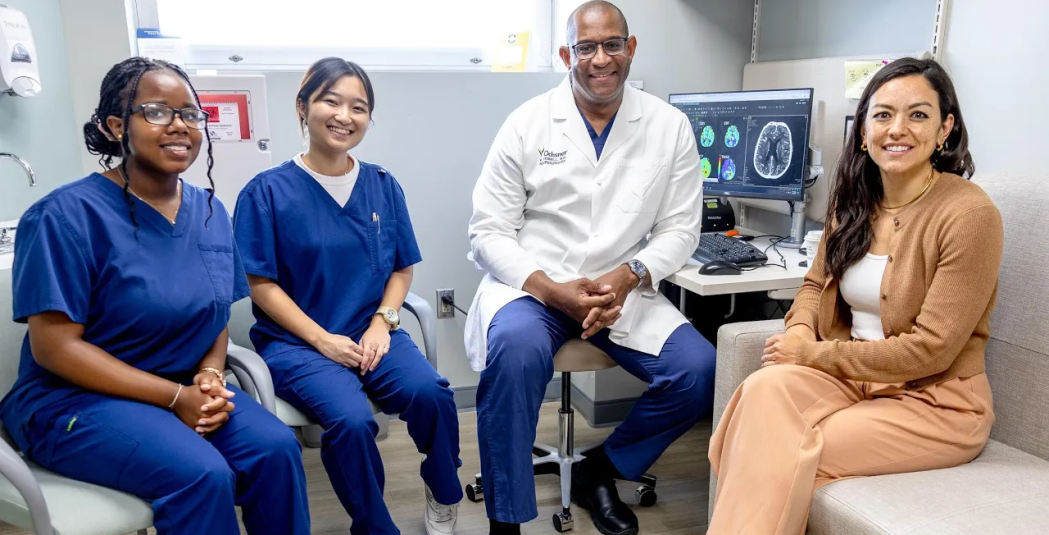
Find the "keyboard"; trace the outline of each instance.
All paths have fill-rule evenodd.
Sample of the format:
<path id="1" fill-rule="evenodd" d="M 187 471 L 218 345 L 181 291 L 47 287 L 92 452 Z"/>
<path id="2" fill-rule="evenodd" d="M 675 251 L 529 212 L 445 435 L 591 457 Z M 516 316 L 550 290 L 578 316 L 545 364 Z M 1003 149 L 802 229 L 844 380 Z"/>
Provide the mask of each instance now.
<path id="1" fill-rule="evenodd" d="M 767 256 L 758 248 L 746 242 L 717 233 L 701 233 L 699 245 L 691 257 L 695 260 L 704 264 L 715 261 L 726 261 L 734 263 L 741 267 L 753 267 L 765 265 L 768 260 Z"/>

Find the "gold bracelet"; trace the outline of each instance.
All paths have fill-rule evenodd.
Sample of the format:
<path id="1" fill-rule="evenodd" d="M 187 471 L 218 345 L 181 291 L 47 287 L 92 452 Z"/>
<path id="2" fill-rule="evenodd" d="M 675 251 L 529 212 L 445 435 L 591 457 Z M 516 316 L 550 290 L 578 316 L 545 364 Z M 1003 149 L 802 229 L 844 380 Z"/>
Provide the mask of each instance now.
<path id="1" fill-rule="evenodd" d="M 179 384 L 178 389 L 174 398 L 170 405 L 169 404 L 168 409 L 169 411 L 173 411 L 179 397 L 185 385 Z"/>
<path id="2" fill-rule="evenodd" d="M 222 383 L 222 386 L 225 387 L 227 383 L 223 372 L 215 368 L 211 367 L 202 367 L 197 373 L 202 373 L 206 372 L 211 373 L 215 375 L 219 378 Z"/>

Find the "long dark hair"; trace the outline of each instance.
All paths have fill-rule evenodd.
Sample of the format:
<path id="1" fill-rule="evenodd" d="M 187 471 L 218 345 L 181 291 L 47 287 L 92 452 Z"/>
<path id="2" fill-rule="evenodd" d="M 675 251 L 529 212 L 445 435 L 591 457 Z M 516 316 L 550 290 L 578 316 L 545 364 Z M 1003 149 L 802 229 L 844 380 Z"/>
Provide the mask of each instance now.
<path id="1" fill-rule="evenodd" d="M 130 121 L 139 83 L 144 74 L 151 71 L 169 70 L 179 75 L 188 85 L 198 106 L 201 102 L 188 76 L 180 67 L 162 60 L 155 60 L 139 57 L 133 57 L 113 66 L 103 79 L 100 91 L 100 101 L 91 118 L 83 127 L 85 142 L 89 153 L 99 156 L 99 164 L 107 170 L 112 169 L 115 156 L 120 158 L 120 169 L 125 180 L 124 189 L 125 198 L 129 207 L 131 220 L 137 231 L 138 226 L 135 214 L 134 204 L 129 191 L 129 177 L 127 169 L 127 163 L 130 156 Z M 212 172 L 214 160 L 210 135 L 206 127 L 204 133 L 207 140 L 207 176 L 211 186 L 208 199 L 209 213 L 205 226 L 213 214 L 214 182 L 212 178 Z M 117 136 L 110 128 L 106 121 L 109 116 L 118 116 L 122 118 L 124 129 L 123 136 L 117 140 Z"/>
<path id="2" fill-rule="evenodd" d="M 306 131 L 306 118 L 298 113 L 300 104 L 308 109 L 310 98 L 317 94 L 327 91 L 343 77 L 347 76 L 360 79 L 366 93 L 369 111 L 369 116 L 374 112 L 375 104 L 375 96 L 371 80 L 365 70 L 356 63 L 336 57 L 328 57 L 317 61 L 308 68 L 301 83 L 296 98 L 296 115 L 299 119 L 301 133 Z"/>
<path id="3" fill-rule="evenodd" d="M 826 273 L 840 279 L 846 270 L 860 260 L 869 250 L 873 237 L 872 217 L 884 194 L 880 170 L 869 154 L 861 149 L 862 139 L 861 134 L 867 119 L 869 104 L 873 94 L 886 83 L 900 77 L 919 75 L 925 78 L 938 94 L 941 121 L 951 114 L 955 117 L 954 125 L 941 150 L 933 153 L 932 164 L 937 171 L 956 174 L 969 179 L 975 172 L 975 167 L 968 149 L 968 135 L 953 83 L 944 68 L 932 59 L 903 58 L 886 65 L 873 78 L 863 92 L 856 111 L 854 123 L 834 174 L 834 186 L 826 220 L 828 226 L 833 225 L 826 242 Z"/>

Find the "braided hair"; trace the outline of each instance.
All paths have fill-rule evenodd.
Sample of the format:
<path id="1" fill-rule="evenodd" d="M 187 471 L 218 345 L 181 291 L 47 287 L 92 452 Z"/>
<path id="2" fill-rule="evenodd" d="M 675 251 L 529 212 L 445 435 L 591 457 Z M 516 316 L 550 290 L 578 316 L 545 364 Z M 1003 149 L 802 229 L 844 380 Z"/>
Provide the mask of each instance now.
<path id="1" fill-rule="evenodd" d="M 86 146 L 89 153 L 99 156 L 99 164 L 106 170 L 112 169 L 114 157 L 120 157 L 120 170 L 124 179 L 124 195 L 129 208 L 131 221 L 137 231 L 138 227 L 133 200 L 129 191 L 130 185 L 127 164 L 130 154 L 130 119 L 140 80 L 144 74 L 151 71 L 168 70 L 180 76 L 189 87 L 199 108 L 200 99 L 187 74 L 178 66 L 165 61 L 139 57 L 133 57 L 113 66 L 104 78 L 101 87 L 99 104 L 91 118 L 83 127 Z M 212 172 L 214 162 L 212 142 L 207 127 L 204 131 L 207 142 L 207 175 L 210 185 L 208 201 L 209 213 L 205 227 L 213 214 L 213 201 L 215 188 Z M 110 116 L 121 116 L 124 127 L 123 136 L 118 139 L 105 120 Z"/>

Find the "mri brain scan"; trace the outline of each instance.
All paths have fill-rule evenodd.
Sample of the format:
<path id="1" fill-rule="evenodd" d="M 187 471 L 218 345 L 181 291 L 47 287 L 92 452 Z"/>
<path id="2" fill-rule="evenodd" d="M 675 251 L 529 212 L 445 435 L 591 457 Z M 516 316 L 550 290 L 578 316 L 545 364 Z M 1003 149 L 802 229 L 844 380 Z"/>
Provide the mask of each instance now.
<path id="1" fill-rule="evenodd" d="M 726 146 L 730 148 L 736 147 L 739 141 L 739 130 L 736 125 L 731 125 L 727 130 L 724 141 Z"/>
<path id="2" fill-rule="evenodd" d="M 715 140 L 715 134 L 713 128 L 708 125 L 703 128 L 700 138 L 700 142 L 703 147 L 711 147 Z"/>
<path id="3" fill-rule="evenodd" d="M 780 122 L 770 122 L 763 127 L 755 148 L 753 162 L 755 170 L 765 179 L 777 179 L 785 174 L 791 163 L 793 149 L 790 129 L 786 123 Z"/>
<path id="4" fill-rule="evenodd" d="M 736 166 L 732 158 L 725 158 L 722 164 L 721 169 L 721 179 L 725 181 L 731 181 L 735 177 L 736 171 Z"/>
<path id="5" fill-rule="evenodd" d="M 711 165 L 710 160 L 706 157 L 701 156 L 700 160 L 701 174 L 702 179 L 706 179 L 710 176 L 711 172 Z"/>

